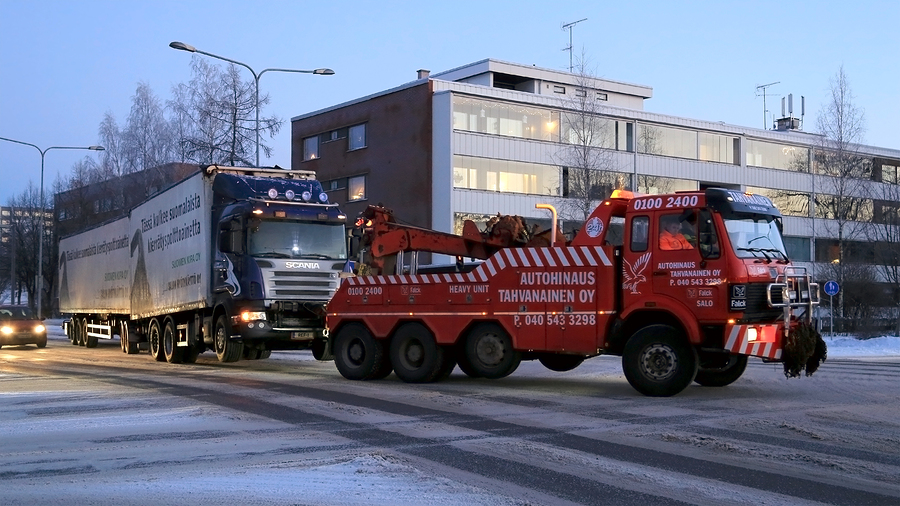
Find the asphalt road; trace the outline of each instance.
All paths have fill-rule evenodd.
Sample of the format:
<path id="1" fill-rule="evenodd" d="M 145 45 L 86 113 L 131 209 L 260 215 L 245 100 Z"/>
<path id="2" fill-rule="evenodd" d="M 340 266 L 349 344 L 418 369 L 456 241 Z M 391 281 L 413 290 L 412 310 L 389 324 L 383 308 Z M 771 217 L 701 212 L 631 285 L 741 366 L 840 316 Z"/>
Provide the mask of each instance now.
<path id="1" fill-rule="evenodd" d="M 501 380 L 473 380 L 456 370 L 446 382 L 409 386 L 393 376 L 378 382 L 345 381 L 330 362 L 316 362 L 307 352 L 276 352 L 267 360 L 219 364 L 208 351 L 193 365 L 154 363 L 147 354 L 124 355 L 116 342 L 102 342 L 95 350 L 73 346 L 58 333 L 44 350 L 31 346 L 0 348 L 0 501 L 4 504 L 186 504 L 624 504 L 900 504 L 900 420 L 898 414 L 900 364 L 898 360 L 828 360 L 814 377 L 786 380 L 778 366 L 753 360 L 743 378 L 727 388 L 691 387 L 674 398 L 643 398 L 626 383 L 617 357 L 598 357 L 567 373 L 552 373 L 536 362 L 525 363 L 511 376 Z"/>

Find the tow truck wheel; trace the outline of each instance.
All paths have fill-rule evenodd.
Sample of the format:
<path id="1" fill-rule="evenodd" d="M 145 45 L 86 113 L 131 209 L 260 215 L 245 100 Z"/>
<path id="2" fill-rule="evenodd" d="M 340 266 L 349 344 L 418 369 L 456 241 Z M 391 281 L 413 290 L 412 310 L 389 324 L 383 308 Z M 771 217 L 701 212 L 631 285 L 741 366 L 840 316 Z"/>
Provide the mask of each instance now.
<path id="1" fill-rule="evenodd" d="M 695 378 L 698 368 L 697 352 L 675 328 L 667 325 L 652 325 L 639 330 L 627 341 L 622 355 L 623 371 L 629 383 L 639 392 L 648 396 L 662 397 L 675 395 L 687 387 Z"/>
<path id="2" fill-rule="evenodd" d="M 319 361 L 332 361 L 334 358 L 331 348 L 331 341 L 323 339 L 315 339 L 310 346 L 314 358 Z"/>
<path id="3" fill-rule="evenodd" d="M 149 349 L 152 358 L 156 361 L 165 361 L 165 356 L 162 350 L 162 334 L 159 322 L 155 318 L 151 320 L 148 333 Z"/>
<path id="4" fill-rule="evenodd" d="M 167 318 L 165 324 L 163 331 L 162 345 L 165 359 L 167 363 L 181 363 L 183 360 L 183 352 L 184 348 L 177 347 L 177 330 L 174 322 L 171 318 Z"/>
<path id="5" fill-rule="evenodd" d="M 557 372 L 564 372 L 572 370 L 582 364 L 585 358 L 582 356 L 576 355 L 554 354 L 548 354 L 540 357 L 539 359 L 540 363 L 550 370 Z"/>
<path id="6" fill-rule="evenodd" d="M 382 342 L 374 338 L 364 325 L 356 323 L 350 323 L 340 329 L 334 339 L 334 356 L 335 364 L 339 371 L 346 379 L 355 380 L 381 379 L 390 374 L 390 363 L 386 355 L 386 351 Z"/>
<path id="7" fill-rule="evenodd" d="M 489 323 L 484 323 L 475 327 L 469 334 L 465 342 L 464 354 L 470 368 L 480 377 L 491 379 L 497 379 L 505 377 L 515 371 L 521 362 L 521 353 L 513 349 L 512 341 L 509 335 L 497 324 Z"/>
<path id="8" fill-rule="evenodd" d="M 215 351 L 220 362 L 235 362 L 239 360 L 243 353 L 243 342 L 229 339 L 231 327 L 228 324 L 227 319 L 225 315 L 220 315 L 216 321 L 214 335 Z"/>
<path id="9" fill-rule="evenodd" d="M 720 387 L 728 385 L 739 379 L 746 369 L 748 358 L 746 355 L 725 354 L 715 354 L 719 356 L 705 360 L 701 356 L 701 363 L 694 381 L 702 386 L 715 387 Z"/>
<path id="10" fill-rule="evenodd" d="M 401 326 L 393 335 L 390 346 L 390 357 L 394 371 L 401 380 L 408 383 L 423 383 L 435 381 L 445 362 L 444 349 L 437 345 L 433 335 L 428 328 L 419 323 L 408 323 Z"/>

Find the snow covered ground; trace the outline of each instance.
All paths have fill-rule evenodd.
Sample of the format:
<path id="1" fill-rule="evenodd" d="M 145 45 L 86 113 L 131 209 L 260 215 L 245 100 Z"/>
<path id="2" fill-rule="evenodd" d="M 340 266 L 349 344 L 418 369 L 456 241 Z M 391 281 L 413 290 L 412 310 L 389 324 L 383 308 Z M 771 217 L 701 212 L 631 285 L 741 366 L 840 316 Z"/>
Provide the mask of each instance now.
<path id="1" fill-rule="evenodd" d="M 838 335 L 831 337 L 825 335 L 823 336 L 828 348 L 828 358 L 863 357 L 893 357 L 900 356 L 900 337 L 885 336 L 867 339 L 859 339 L 854 336 Z"/>
<path id="2" fill-rule="evenodd" d="M 421 469 L 417 463 L 398 458 L 393 453 L 377 451 L 327 455 L 301 462 L 286 462 L 282 470 L 249 462 L 235 475 L 233 470 L 219 474 L 201 471 L 185 475 L 174 474 L 163 479 L 155 476 L 148 480 L 143 471 L 66 476 L 62 480 L 52 477 L 0 476 L 5 492 L 4 504 L 22 504 L 39 503 L 51 505 L 86 504 L 142 504 L 151 498 L 155 504 L 182 504 L 188 502 L 199 504 L 298 504 L 343 506 L 377 504 L 462 506 L 485 504 L 511 505 L 544 503 L 548 498 L 517 497 L 464 483 Z M 900 337 L 889 336 L 865 339 L 845 335 L 826 337 L 829 359 L 854 359 L 875 360 L 884 357 L 895 358 L 900 356 Z M 32 396 L 48 395 L 53 392 L 5 392 L 0 388 L 0 396 L 5 396 L 7 401 Z M 0 374 L 0 380 L 14 382 L 15 375 Z M 51 340 L 65 339 L 60 332 L 52 330 Z M 5 417 L 0 409 L 0 419 L 12 417 L 15 413 L 8 411 Z M 33 424 L 29 430 L 39 430 Z"/>

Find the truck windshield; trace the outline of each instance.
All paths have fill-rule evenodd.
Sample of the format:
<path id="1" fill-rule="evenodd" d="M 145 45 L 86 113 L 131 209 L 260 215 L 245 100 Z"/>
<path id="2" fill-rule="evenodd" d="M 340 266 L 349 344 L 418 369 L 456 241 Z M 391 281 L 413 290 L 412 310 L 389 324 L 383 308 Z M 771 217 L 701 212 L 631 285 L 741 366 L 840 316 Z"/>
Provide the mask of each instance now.
<path id="1" fill-rule="evenodd" d="M 745 215 L 736 213 L 725 217 L 725 225 L 732 247 L 739 258 L 756 258 L 769 260 L 780 260 L 784 261 L 788 259 L 779 226 L 774 216 L 758 215 Z"/>
<path id="2" fill-rule="evenodd" d="M 347 259 L 347 252 L 346 235 L 344 225 L 340 223 L 321 223 L 297 221 L 287 221 L 261 220 L 250 228 L 248 236 L 249 254 L 255 257 L 288 258 L 338 259 L 343 260 Z"/>

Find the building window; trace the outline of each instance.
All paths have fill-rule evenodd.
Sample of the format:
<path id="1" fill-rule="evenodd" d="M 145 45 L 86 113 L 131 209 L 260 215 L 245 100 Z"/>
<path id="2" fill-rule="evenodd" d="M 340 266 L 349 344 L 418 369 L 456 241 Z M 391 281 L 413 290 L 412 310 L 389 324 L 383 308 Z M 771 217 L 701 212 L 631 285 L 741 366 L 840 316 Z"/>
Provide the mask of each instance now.
<path id="1" fill-rule="evenodd" d="M 581 88 L 575 90 L 575 96 L 579 98 L 584 98 L 587 96 L 587 92 L 585 89 Z"/>
<path id="2" fill-rule="evenodd" d="M 549 195 L 558 195 L 559 181 L 559 170 L 558 166 L 456 155 L 453 158 L 453 187 L 458 188 L 463 188 L 514 193 Z"/>
<path id="3" fill-rule="evenodd" d="M 597 95 L 597 100 L 602 101 L 606 101 L 608 100 L 608 96 L 607 93 L 598 92 Z"/>
<path id="4" fill-rule="evenodd" d="M 351 126 L 349 129 L 349 150 L 354 150 L 364 148 L 367 146 L 366 139 L 366 124 L 361 124 L 359 125 Z"/>
<path id="5" fill-rule="evenodd" d="M 787 145 L 747 139 L 746 144 L 746 165 L 751 166 L 805 172 L 809 172 L 809 150 L 805 147 Z"/>
<path id="6" fill-rule="evenodd" d="M 749 193 L 758 194 L 768 197 L 784 216 L 810 217 L 810 194 L 808 193 L 790 190 L 779 190 L 764 188 L 747 186 L 745 190 Z"/>
<path id="7" fill-rule="evenodd" d="M 364 200 L 366 197 L 366 176 L 356 176 L 348 179 L 348 201 L 355 201 Z"/>
<path id="8" fill-rule="evenodd" d="M 553 88 L 553 92 L 559 94 L 565 94 L 566 90 L 564 86 L 554 85 Z"/>
<path id="9" fill-rule="evenodd" d="M 882 166 L 882 181 L 885 183 L 898 184 L 897 166 L 884 164 Z"/>
<path id="10" fill-rule="evenodd" d="M 807 262 L 811 261 L 810 246 L 810 239 L 805 237 L 790 237 L 784 236 L 783 240 L 788 256 L 792 261 Z"/>
<path id="11" fill-rule="evenodd" d="M 315 159 L 319 158 L 319 136 L 306 137 L 308 138 L 303 139 L 303 160 L 306 161 Z"/>

